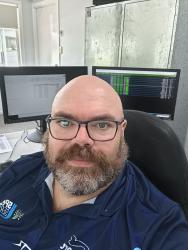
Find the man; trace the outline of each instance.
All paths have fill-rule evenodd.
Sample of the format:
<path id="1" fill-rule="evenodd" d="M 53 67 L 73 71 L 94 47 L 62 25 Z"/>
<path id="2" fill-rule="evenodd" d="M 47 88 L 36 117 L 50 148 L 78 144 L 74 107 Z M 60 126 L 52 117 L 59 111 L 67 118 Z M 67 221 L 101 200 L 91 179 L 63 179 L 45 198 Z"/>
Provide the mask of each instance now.
<path id="1" fill-rule="evenodd" d="M 116 93 L 107 82 L 93 76 L 80 76 L 71 81 L 59 91 L 54 100 L 51 114 L 48 118 L 49 129 L 44 136 L 44 152 L 22 157 L 2 174 L 0 181 L 0 249 L 13 250 L 19 249 L 40 250 L 124 250 L 183 250 L 188 249 L 188 224 L 179 206 L 157 190 L 131 162 L 127 161 L 128 148 L 124 140 L 124 131 L 126 127 L 121 101 Z"/>

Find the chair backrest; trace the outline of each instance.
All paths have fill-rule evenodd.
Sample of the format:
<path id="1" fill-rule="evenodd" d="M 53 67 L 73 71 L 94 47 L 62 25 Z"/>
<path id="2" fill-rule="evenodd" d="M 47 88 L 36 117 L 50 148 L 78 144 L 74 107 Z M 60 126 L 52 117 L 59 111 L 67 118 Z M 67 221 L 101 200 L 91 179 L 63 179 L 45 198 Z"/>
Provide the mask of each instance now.
<path id="1" fill-rule="evenodd" d="M 129 160 L 136 164 L 151 181 L 155 185 L 164 193 L 173 200 L 179 203 L 183 209 L 188 219 L 188 161 L 186 157 L 185 152 L 178 138 L 170 126 L 164 121 L 150 114 L 144 112 L 132 110 L 125 110 L 125 117 L 127 120 L 127 127 L 125 131 L 125 138 L 129 146 Z"/>

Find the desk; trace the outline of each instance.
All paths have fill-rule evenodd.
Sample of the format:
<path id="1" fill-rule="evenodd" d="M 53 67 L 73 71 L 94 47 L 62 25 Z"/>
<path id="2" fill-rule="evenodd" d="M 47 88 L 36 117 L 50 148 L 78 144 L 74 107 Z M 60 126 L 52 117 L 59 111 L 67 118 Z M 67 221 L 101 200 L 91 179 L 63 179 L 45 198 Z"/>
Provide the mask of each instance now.
<path id="1" fill-rule="evenodd" d="M 12 160 L 13 161 L 17 159 L 22 155 L 30 154 L 36 152 L 44 150 L 42 144 L 38 143 L 34 143 L 27 140 L 27 138 L 25 143 L 24 139 L 28 133 L 24 131 L 18 131 L 20 132 L 7 133 L 5 134 L 9 142 L 13 149 L 13 152 L 3 153 L 0 154 L 0 163 L 5 162 L 8 160 Z M 29 133 L 33 131 L 34 130 L 28 130 Z"/>

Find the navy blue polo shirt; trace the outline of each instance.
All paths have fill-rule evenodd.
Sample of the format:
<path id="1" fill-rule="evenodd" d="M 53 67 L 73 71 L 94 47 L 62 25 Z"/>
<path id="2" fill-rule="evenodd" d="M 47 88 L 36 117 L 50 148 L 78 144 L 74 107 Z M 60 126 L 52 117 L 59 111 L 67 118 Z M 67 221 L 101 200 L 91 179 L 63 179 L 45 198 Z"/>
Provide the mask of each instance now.
<path id="1" fill-rule="evenodd" d="M 0 249 L 5 250 L 116 250 L 184 250 L 188 249 L 188 225 L 179 205 L 172 201 L 163 194 L 155 187 L 150 182 L 135 165 L 128 161 L 126 163 L 122 173 L 104 192 L 99 195 L 93 203 L 83 203 L 59 212 L 54 213 L 52 209 L 52 196 L 48 182 L 50 174 L 44 158 L 42 152 L 22 157 L 18 160 L 8 169 L 4 172 L 0 178 Z"/>

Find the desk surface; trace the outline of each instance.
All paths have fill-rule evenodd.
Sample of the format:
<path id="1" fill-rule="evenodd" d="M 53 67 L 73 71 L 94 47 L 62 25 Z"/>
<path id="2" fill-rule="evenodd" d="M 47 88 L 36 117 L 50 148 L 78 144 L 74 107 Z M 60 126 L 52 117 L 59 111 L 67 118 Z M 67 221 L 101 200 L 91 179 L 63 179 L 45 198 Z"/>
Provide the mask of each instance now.
<path id="1" fill-rule="evenodd" d="M 44 150 L 42 144 L 38 143 L 34 143 L 29 141 L 26 139 L 25 138 L 27 134 L 27 133 L 23 131 L 18 131 L 20 132 L 6 133 L 5 135 L 7 138 L 13 150 L 12 152 L 5 153 L 1 153 L 0 156 L 0 163 L 5 162 L 8 160 L 12 160 L 13 161 L 17 159 L 22 155 L 30 154 L 36 152 Z M 27 132 L 31 132 L 34 130 L 31 130 Z"/>

